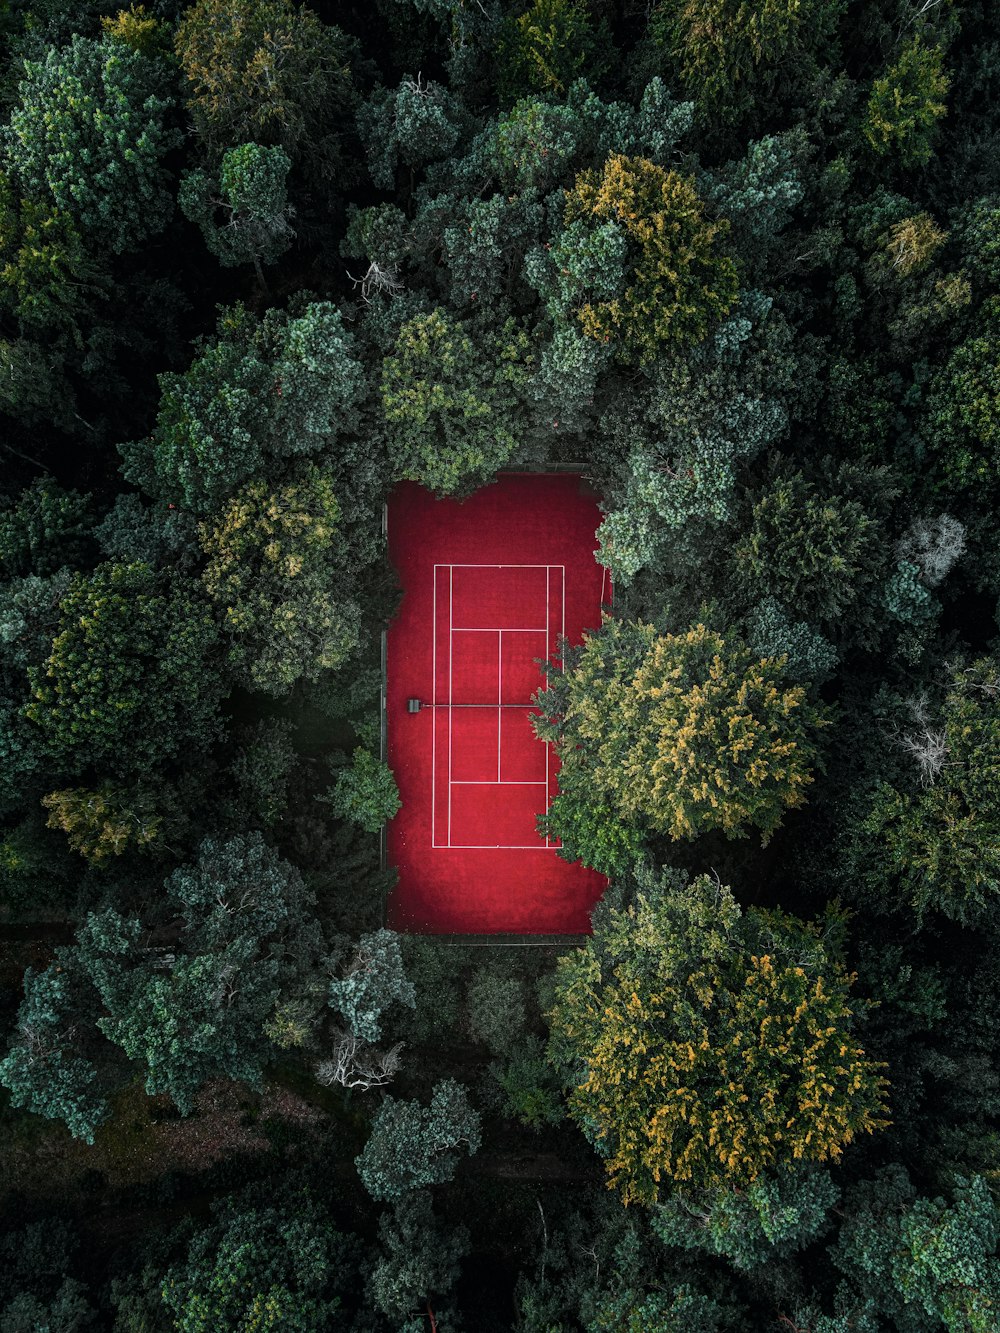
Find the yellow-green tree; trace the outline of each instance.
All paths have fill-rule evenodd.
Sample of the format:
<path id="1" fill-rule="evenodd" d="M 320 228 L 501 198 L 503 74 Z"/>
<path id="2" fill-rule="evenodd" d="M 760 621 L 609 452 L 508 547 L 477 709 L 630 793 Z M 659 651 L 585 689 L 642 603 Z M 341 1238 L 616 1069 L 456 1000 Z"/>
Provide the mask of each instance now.
<path id="1" fill-rule="evenodd" d="M 651 15 L 649 32 L 652 43 L 668 55 L 686 93 L 716 114 L 730 115 L 755 92 L 762 92 L 773 86 L 778 69 L 830 39 L 843 8 L 842 0 L 728 0 L 661 0 Z"/>
<path id="2" fill-rule="evenodd" d="M 101 864 L 130 850 L 153 850 L 162 845 L 169 812 L 164 810 L 162 800 L 149 787 L 125 788 L 108 780 L 93 788 L 78 787 L 54 791 L 43 797 L 42 804 L 48 811 L 47 827 L 65 832 L 71 848 L 93 864 Z"/>
<path id="3" fill-rule="evenodd" d="M 309 463 L 296 475 L 274 490 L 264 481 L 251 481 L 225 506 L 215 522 L 199 525 L 201 545 L 209 560 L 203 576 L 204 587 L 220 613 L 230 644 L 229 658 L 237 678 L 246 686 L 275 694 L 286 693 L 299 678 L 315 679 L 321 672 L 340 665 L 357 644 L 358 610 L 354 602 L 337 593 L 343 582 L 344 543 L 340 531 L 340 512 L 329 473 Z"/>
<path id="4" fill-rule="evenodd" d="M 856 1137 L 885 1127 L 885 1081 L 858 1041 L 850 995 L 851 981 L 835 946 L 837 920 L 811 924 L 781 913 L 740 909 L 729 889 L 705 875 L 686 885 L 680 876 L 643 871 L 633 906 L 603 912 L 587 945 L 560 960 L 548 1055 L 565 1076 L 570 1114 L 606 1160 L 609 1187 L 618 1189 L 624 1202 L 653 1203 L 673 1190 L 743 1188 L 766 1171 L 801 1162 L 834 1161 Z"/>
<path id="5" fill-rule="evenodd" d="M 176 29 L 175 50 L 186 85 L 187 103 L 195 132 L 209 151 L 217 155 L 244 142 L 281 146 L 296 163 L 304 159 L 313 168 L 328 173 L 341 165 L 339 143 L 331 127 L 343 123 L 354 97 L 348 61 L 349 41 L 338 27 L 325 24 L 313 10 L 286 0 L 197 0 L 185 11 Z"/>
<path id="6" fill-rule="evenodd" d="M 712 320 L 726 314 L 736 302 L 738 286 L 735 262 L 719 248 L 728 231 L 728 221 L 708 218 L 693 179 L 644 159 L 611 154 L 600 171 L 581 171 L 565 200 L 565 229 L 552 251 L 559 275 L 555 286 L 587 337 L 613 345 L 625 359 L 650 360 L 665 345 L 697 342 L 706 336 Z M 614 294 L 601 292 L 602 300 L 590 295 L 600 288 L 591 269 L 595 262 L 600 268 L 621 266 L 622 282 Z"/>
<path id="7" fill-rule="evenodd" d="M 817 758 L 815 735 L 827 721 L 823 708 L 810 703 L 806 690 L 785 680 L 784 659 L 761 658 L 737 640 L 728 640 L 700 624 L 678 634 L 659 634 L 651 624 L 608 622 L 568 659 L 564 673 L 550 677 L 550 689 L 538 697 L 546 716 L 536 724 L 540 736 L 555 743 L 575 792 L 585 780 L 597 799 L 627 822 L 685 840 L 713 828 L 735 837 L 752 827 L 762 830 L 765 842 L 779 825 L 785 809 L 803 804 Z"/>
<path id="8" fill-rule="evenodd" d="M 932 144 L 938 120 L 946 114 L 950 77 L 944 66 L 943 52 L 939 46 L 925 43 L 918 33 L 902 47 L 897 61 L 873 85 L 863 126 L 863 134 L 869 146 L 879 156 L 894 155 L 905 168 L 919 166 L 930 160 L 933 151 Z"/>

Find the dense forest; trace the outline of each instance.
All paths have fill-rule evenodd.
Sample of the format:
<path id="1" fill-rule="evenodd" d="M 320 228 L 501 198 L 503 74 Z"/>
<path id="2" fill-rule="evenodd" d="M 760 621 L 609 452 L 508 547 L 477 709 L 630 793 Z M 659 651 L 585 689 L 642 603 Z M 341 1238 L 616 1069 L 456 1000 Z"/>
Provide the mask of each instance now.
<path id="1" fill-rule="evenodd" d="M 988 0 L 413 0 L 157 0 L 125 10 L 100 0 L 4 0 L 0 113 L 0 1333 L 353 1330 L 357 1333 L 987 1333 L 1000 1327 L 1000 635 L 1000 10 Z M 401 596 L 381 532 L 385 496 L 403 479 L 460 500 L 504 471 L 578 470 L 601 499 L 595 548 L 616 589 L 602 626 L 552 666 L 536 729 L 561 755 L 560 793 L 546 818 L 565 855 L 609 876 L 588 940 L 510 945 L 397 934 L 384 927 L 394 879 L 379 844 L 399 797 L 381 750 L 381 641 Z"/>

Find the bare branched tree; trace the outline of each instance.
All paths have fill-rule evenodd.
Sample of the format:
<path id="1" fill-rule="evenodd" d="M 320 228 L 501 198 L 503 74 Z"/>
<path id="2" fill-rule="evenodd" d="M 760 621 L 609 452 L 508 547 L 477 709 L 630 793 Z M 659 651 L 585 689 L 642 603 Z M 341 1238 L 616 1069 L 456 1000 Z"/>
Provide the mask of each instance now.
<path id="1" fill-rule="evenodd" d="M 318 1082 L 325 1086 L 337 1085 L 350 1089 L 359 1088 L 366 1090 L 387 1085 L 395 1075 L 400 1065 L 400 1052 L 404 1043 L 399 1042 L 384 1051 L 370 1045 L 347 1030 L 336 1030 L 331 1057 L 318 1063 L 314 1071 Z"/>
<path id="2" fill-rule="evenodd" d="M 374 295 L 396 296 L 403 288 L 404 284 L 395 267 L 391 265 L 383 266 L 373 259 L 368 270 L 361 278 L 356 278 L 348 272 L 347 276 L 356 288 L 360 287 L 362 299 L 369 304 Z"/>
<path id="3" fill-rule="evenodd" d="M 921 785 L 927 787 L 932 786 L 947 762 L 949 753 L 946 729 L 935 724 L 930 702 L 926 692 L 922 691 L 907 700 L 907 707 L 915 725 L 915 729 L 897 734 L 896 741 L 908 756 L 917 764 Z"/>
<path id="4" fill-rule="evenodd" d="M 943 513 L 931 518 L 917 518 L 896 545 L 897 558 L 911 563 L 919 569 L 922 581 L 929 587 L 935 587 L 943 581 L 965 550 L 965 528 L 958 520 L 947 514 Z"/>

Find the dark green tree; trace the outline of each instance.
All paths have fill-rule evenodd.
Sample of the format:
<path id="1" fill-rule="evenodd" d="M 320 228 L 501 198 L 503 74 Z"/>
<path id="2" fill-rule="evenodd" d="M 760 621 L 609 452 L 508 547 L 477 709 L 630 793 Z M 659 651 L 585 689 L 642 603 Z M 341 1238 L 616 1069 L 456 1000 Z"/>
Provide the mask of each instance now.
<path id="1" fill-rule="evenodd" d="M 455 99 L 446 87 L 432 80 L 405 74 L 395 89 L 379 89 L 359 109 L 357 115 L 358 131 L 366 151 L 371 178 L 378 189 L 393 190 L 398 165 L 414 168 L 448 156 L 458 141 L 460 133 L 459 109 Z"/>
<path id="2" fill-rule="evenodd" d="M 162 1279 L 162 1303 L 172 1316 L 171 1328 L 189 1333 L 239 1333 L 251 1329 L 274 1333 L 334 1327 L 342 1318 L 340 1294 L 351 1270 L 349 1240 L 334 1228 L 328 1216 L 306 1193 L 277 1206 L 244 1206 L 236 1199 L 219 1210 L 218 1220 L 196 1233 L 188 1242 L 186 1256 L 167 1270 Z"/>
<path id="3" fill-rule="evenodd" d="M 906 726 L 901 725 L 897 741 L 911 761 L 908 780 L 878 783 L 860 827 L 852 829 L 860 871 L 876 891 L 909 905 L 921 918 L 932 910 L 965 924 L 988 920 L 1000 888 L 1000 863 L 996 829 L 997 771 L 992 757 L 1000 730 L 1000 670 L 990 657 L 953 670 L 939 711 L 925 700 Z"/>
<path id="4" fill-rule="evenodd" d="M 748 528 L 734 548 L 735 559 L 754 601 L 772 597 L 804 620 L 825 626 L 852 621 L 852 607 L 873 585 L 887 577 L 890 558 L 886 529 L 880 520 L 894 489 L 885 472 L 835 464 L 816 480 L 778 465 L 772 471 L 766 488 L 754 504 Z"/>
<path id="5" fill-rule="evenodd" d="M 665 1244 L 723 1256 L 738 1268 L 750 1271 L 800 1250 L 831 1228 L 831 1210 L 839 1201 L 839 1191 L 828 1171 L 819 1168 L 794 1166 L 763 1174 L 742 1190 L 722 1188 L 715 1191 L 672 1195 L 656 1207 L 651 1227 Z"/>
<path id="6" fill-rule="evenodd" d="M 46 661 L 29 669 L 33 697 L 25 710 L 59 763 L 71 770 L 85 764 L 109 762 L 131 772 L 204 747 L 219 731 L 218 705 L 225 689 L 211 656 L 218 636 L 208 606 L 196 584 L 181 577 L 158 576 L 147 564 L 102 565 L 89 575 L 75 574 L 59 603 L 59 620 Z"/>
<path id="7" fill-rule="evenodd" d="M 6 141 L 7 164 L 24 193 L 47 199 L 71 219 L 94 245 L 118 253 L 139 247 L 146 238 L 162 230 L 172 215 L 173 204 L 164 157 L 182 141 L 180 131 L 171 121 L 174 104 L 170 66 L 154 56 L 148 56 L 107 34 L 98 40 L 76 35 L 65 48 L 49 48 L 43 60 L 25 62 L 25 75 L 19 86 L 19 103 L 12 113 Z"/>
<path id="8" fill-rule="evenodd" d="M 76 566 L 84 563 L 93 552 L 93 514 L 91 497 L 59 486 L 51 477 L 35 480 L 14 502 L 0 510 L 0 576 L 9 579 L 28 575 L 49 576 L 64 566 Z"/>
<path id="9" fill-rule="evenodd" d="M 401 327 L 392 353 L 383 362 L 381 394 L 389 454 L 397 477 L 418 481 L 443 495 L 469 489 L 490 479 L 517 451 L 523 431 L 523 401 L 530 370 L 530 351 L 527 337 L 511 319 L 490 330 L 483 323 L 468 327 L 453 319 L 443 308 L 408 319 Z"/>
<path id="10" fill-rule="evenodd" d="M 295 235 L 290 220 L 294 212 L 287 199 L 286 179 L 292 161 L 280 146 L 264 147 L 253 142 L 231 149 L 223 156 L 218 179 L 202 168 L 182 177 L 178 202 L 185 215 L 200 227 L 209 249 L 226 267 L 252 263 L 263 283 L 262 265 L 275 263 L 288 249 Z"/>
<path id="11" fill-rule="evenodd" d="M 8 1090 L 13 1105 L 65 1124 L 74 1136 L 92 1144 L 96 1130 L 110 1114 L 106 1088 L 95 1065 L 82 1053 L 77 1030 L 80 1024 L 94 1018 L 95 1005 L 91 990 L 82 977 L 64 965 L 70 960 L 65 957 L 60 961 L 40 973 L 28 968 L 24 977 L 25 997 L 19 1011 L 13 1045 L 0 1065 L 0 1082 Z"/>
<path id="12" fill-rule="evenodd" d="M 210 1078 L 228 1077 L 260 1088 L 267 1047 L 263 1029 L 279 995 L 277 961 L 259 957 L 259 940 L 243 934 L 213 952 L 193 953 L 160 960 L 141 951 L 141 923 L 110 910 L 90 916 L 78 937 L 77 960 L 97 989 L 104 1015 L 96 1020 L 97 1029 L 145 1073 L 144 1086 L 148 1095 L 168 1094 L 184 1115 L 192 1112 L 199 1088 Z"/>
<path id="13" fill-rule="evenodd" d="M 377 1201 L 394 1201 L 410 1191 L 451 1180 L 458 1166 L 462 1147 L 471 1156 L 477 1152 L 481 1142 L 480 1115 L 470 1106 L 464 1087 L 452 1079 L 445 1079 L 435 1085 L 429 1105 L 386 1097 L 373 1120 L 371 1132 L 363 1153 L 355 1160 L 365 1189 Z"/>
<path id="14" fill-rule="evenodd" d="M 377 1256 L 368 1280 L 370 1299 L 377 1309 L 392 1319 L 401 1319 L 451 1290 L 458 1276 L 461 1261 L 469 1251 L 469 1236 L 466 1227 L 447 1228 L 435 1217 L 430 1194 L 422 1192 L 407 1194 L 397 1201 L 391 1213 L 382 1214 L 379 1224 Z"/>
<path id="15" fill-rule="evenodd" d="M 270 309 L 258 323 L 243 306 L 221 313 L 217 336 L 199 345 L 197 354 L 188 371 L 159 376 L 161 394 L 155 429 L 149 439 L 120 446 L 126 476 L 156 498 L 187 507 L 200 516 L 213 512 L 244 483 L 280 459 L 315 454 L 332 445 L 353 428 L 353 413 L 364 394 L 364 380 L 353 337 L 344 329 L 339 311 L 326 301 L 302 305 L 298 314 Z"/>
<path id="16" fill-rule="evenodd" d="M 983 1333 L 996 1325 L 1000 1308 L 1000 1210 L 984 1177 L 958 1180 L 950 1199 L 920 1197 L 903 1167 L 893 1165 L 883 1169 L 876 1178 L 854 1188 L 845 1201 L 846 1220 L 832 1256 L 844 1274 L 849 1292 L 840 1295 L 843 1308 L 873 1306 L 896 1327 L 927 1329 L 945 1328 L 960 1333 Z"/>
<path id="17" fill-rule="evenodd" d="M 343 978 L 330 981 L 328 992 L 328 1003 L 342 1018 L 353 1035 L 369 1043 L 381 1040 L 384 1011 L 397 1003 L 413 1009 L 415 1002 L 415 989 L 406 976 L 398 935 L 384 928 L 362 937 L 345 968 Z"/>

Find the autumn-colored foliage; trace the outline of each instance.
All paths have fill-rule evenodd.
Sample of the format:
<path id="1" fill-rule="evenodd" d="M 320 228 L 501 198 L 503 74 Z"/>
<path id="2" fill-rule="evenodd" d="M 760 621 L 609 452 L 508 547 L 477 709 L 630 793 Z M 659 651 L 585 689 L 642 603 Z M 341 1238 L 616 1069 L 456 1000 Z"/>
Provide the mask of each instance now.
<path id="1" fill-rule="evenodd" d="M 586 946 L 561 960 L 549 1050 L 569 1084 L 569 1112 L 606 1159 L 609 1186 L 618 1189 L 624 1202 L 654 1203 L 663 1190 L 741 1187 L 769 1168 L 798 1161 L 834 1161 L 856 1137 L 885 1127 L 885 1081 L 855 1035 L 850 976 L 819 925 L 753 908 L 744 915 L 727 887 L 704 875 L 690 884 L 644 872 L 634 906 L 604 913 Z"/>

